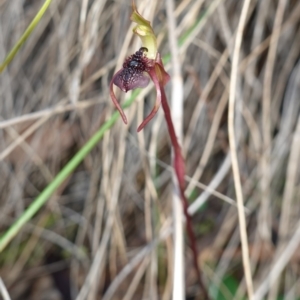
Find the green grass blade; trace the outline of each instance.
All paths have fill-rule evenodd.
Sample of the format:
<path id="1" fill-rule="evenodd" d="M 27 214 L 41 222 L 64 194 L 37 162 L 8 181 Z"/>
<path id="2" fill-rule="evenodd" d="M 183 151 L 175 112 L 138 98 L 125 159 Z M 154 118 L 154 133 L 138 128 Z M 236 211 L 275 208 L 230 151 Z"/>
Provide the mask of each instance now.
<path id="1" fill-rule="evenodd" d="M 0 73 L 2 72 L 13 59 L 14 57 L 33 31 L 38 24 L 44 14 L 52 1 L 53 0 L 46 0 L 45 2 L 37 14 L 24 33 L 16 44 L 6 57 L 2 64 L 0 66 Z"/>
<path id="2" fill-rule="evenodd" d="M 95 146 L 101 139 L 107 130 L 111 128 L 115 123 L 119 117 L 119 114 L 116 110 L 112 115 L 104 124 L 76 154 L 63 168 L 56 176 L 53 180 L 41 193 L 33 202 L 24 212 L 19 218 L 5 233 L 0 239 L 0 254 L 12 239 L 19 231 L 35 214 L 47 201 L 50 197 L 63 182 L 75 169 L 83 160 L 86 156 Z M 124 103 L 123 108 L 126 108 L 130 106 L 140 92 L 140 90 L 135 90 L 132 94 L 130 98 Z"/>

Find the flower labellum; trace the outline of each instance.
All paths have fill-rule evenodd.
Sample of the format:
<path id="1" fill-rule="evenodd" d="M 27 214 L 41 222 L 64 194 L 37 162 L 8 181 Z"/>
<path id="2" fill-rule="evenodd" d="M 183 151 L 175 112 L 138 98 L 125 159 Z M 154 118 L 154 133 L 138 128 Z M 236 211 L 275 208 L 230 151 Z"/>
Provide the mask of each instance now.
<path id="1" fill-rule="evenodd" d="M 123 65 L 123 68 L 115 75 L 113 79 L 113 83 L 117 86 L 123 91 L 126 92 L 133 89 L 138 88 L 143 88 L 147 86 L 149 82 L 150 78 L 143 73 L 145 72 L 149 72 L 150 66 L 150 60 L 145 57 L 144 54 L 145 51 L 149 51 L 145 47 L 141 47 L 139 51 L 127 58 Z"/>

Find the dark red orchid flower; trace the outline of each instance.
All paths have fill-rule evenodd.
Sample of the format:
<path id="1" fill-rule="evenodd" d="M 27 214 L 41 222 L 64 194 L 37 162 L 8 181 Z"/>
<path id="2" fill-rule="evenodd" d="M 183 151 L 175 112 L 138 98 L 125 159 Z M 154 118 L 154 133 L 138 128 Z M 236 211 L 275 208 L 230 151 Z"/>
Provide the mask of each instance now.
<path id="1" fill-rule="evenodd" d="M 141 131 L 145 126 L 154 116 L 158 110 L 161 102 L 162 95 L 161 90 L 165 84 L 169 81 L 170 77 L 165 70 L 159 53 L 158 52 L 155 59 L 147 58 L 145 54 L 148 50 L 147 48 L 143 47 L 136 52 L 132 55 L 127 58 L 123 64 L 123 68 L 116 73 L 113 77 L 110 83 L 110 95 L 115 106 L 118 109 L 125 124 L 127 124 L 127 119 L 122 108 L 116 98 L 113 89 L 113 84 L 119 87 L 122 91 L 126 92 L 138 88 L 144 88 L 149 84 L 150 78 L 153 82 L 155 86 L 156 90 L 156 102 L 151 112 L 144 120 L 139 126 L 137 132 Z"/>
<path id="2" fill-rule="evenodd" d="M 195 235 L 192 226 L 191 218 L 188 212 L 188 201 L 184 194 L 185 180 L 185 165 L 180 146 L 177 139 L 169 107 L 164 88 L 170 77 L 165 70 L 159 53 L 157 49 L 157 43 L 155 35 L 149 21 L 143 18 L 139 13 L 136 8 L 134 1 L 132 1 L 133 12 L 131 16 L 131 20 L 138 24 L 132 31 L 142 39 L 143 47 L 126 59 L 121 70 L 114 75 L 110 83 L 110 95 L 115 106 L 118 110 L 125 124 L 127 124 L 127 119 L 122 108 L 116 98 L 113 89 L 114 84 L 120 88 L 124 92 L 138 88 L 143 88 L 147 86 L 152 79 L 156 90 L 156 101 L 152 110 L 139 126 L 137 132 L 141 131 L 150 120 L 154 117 L 158 110 L 161 103 L 163 108 L 168 129 L 174 152 L 174 167 L 177 178 L 185 216 L 186 216 L 187 230 L 191 243 L 192 250 L 195 268 L 199 283 L 205 295 L 205 299 L 209 299 L 208 294 L 202 281 L 200 271 L 198 264 L 198 255 Z"/>

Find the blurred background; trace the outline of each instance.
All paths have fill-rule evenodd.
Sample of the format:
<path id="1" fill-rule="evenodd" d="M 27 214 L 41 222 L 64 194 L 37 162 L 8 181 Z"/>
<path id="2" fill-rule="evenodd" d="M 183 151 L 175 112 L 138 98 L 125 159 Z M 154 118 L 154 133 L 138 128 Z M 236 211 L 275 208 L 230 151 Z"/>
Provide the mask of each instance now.
<path id="1" fill-rule="evenodd" d="M 18 300 L 119 299 L 171 299 L 173 271 L 172 206 L 172 169 L 170 144 L 162 109 L 140 134 L 135 133 L 137 127 L 154 106 L 155 92 L 151 83 L 126 111 L 129 121 L 127 126 L 120 120 L 106 132 L 102 140 L 58 189 L 43 208 L 26 225 L 0 255 L 0 275 L 12 299 Z M 4 233 L 32 202 L 70 159 L 110 117 L 114 109 L 109 96 L 109 83 L 115 71 L 120 69 L 125 58 L 139 49 L 141 41 L 132 34 L 131 1 L 93 0 L 53 0 L 44 17 L 8 68 L 0 76 L 0 233 Z M 235 128 L 238 146 L 237 151 L 244 198 L 252 276 L 255 290 L 263 289 L 264 299 L 300 299 L 300 217 L 300 170 L 299 166 L 300 141 L 300 2 L 296 0 L 251 0 L 242 43 L 236 93 Z M 247 299 L 243 269 L 234 184 L 231 168 L 227 121 L 230 78 L 234 42 L 243 2 L 238 0 L 174 0 L 177 31 L 169 30 L 165 1 L 141 0 L 135 2 L 141 14 L 150 20 L 158 37 L 159 49 L 164 57 L 170 54 L 169 34 L 185 40 L 179 50 L 184 92 L 183 129 L 183 150 L 187 166 L 187 190 L 198 247 L 203 279 L 213 299 Z M 0 0 L 0 57 L 2 61 L 39 10 L 44 0 Z M 194 270 L 189 242 L 185 236 L 185 270 L 186 299 L 202 299 Z M 121 102 L 129 95 L 115 91 Z M 172 79 L 165 89 L 170 99 Z M 271 284 L 267 284 L 270 273 L 277 278 Z M 172 77 L 172 64 L 167 62 L 166 67 Z"/>

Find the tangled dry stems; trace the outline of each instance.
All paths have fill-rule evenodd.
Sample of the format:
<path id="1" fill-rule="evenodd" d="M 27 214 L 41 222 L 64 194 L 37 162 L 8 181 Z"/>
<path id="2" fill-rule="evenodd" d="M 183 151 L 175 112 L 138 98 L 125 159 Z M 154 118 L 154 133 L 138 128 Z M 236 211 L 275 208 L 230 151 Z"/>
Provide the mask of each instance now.
<path id="1" fill-rule="evenodd" d="M 159 114 L 138 138 L 134 129 L 150 110 L 155 96 L 148 88 L 127 112 L 129 123 L 127 127 L 118 122 L 55 195 L 44 209 L 22 231 L 1 256 L 1 276 L 12 299 L 24 299 L 26 293 L 32 299 L 41 299 L 41 293 L 49 299 L 59 299 L 58 290 L 71 298 L 56 282 L 71 282 L 74 294 L 83 295 L 90 273 L 90 288 L 86 293 L 91 300 L 106 293 L 105 299 L 141 299 L 141 295 L 169 299 L 172 291 L 172 263 L 173 249 L 170 228 L 172 214 L 170 181 L 170 149 L 165 125 Z M 139 48 L 138 40 L 133 38 L 129 21 L 130 7 L 126 3 L 100 0 L 80 2 L 63 0 L 54 2 L 34 33 L 8 69 L 1 75 L 0 130 L 0 152 L 1 162 L 0 201 L 1 231 L 5 230 L 69 159 L 87 140 L 112 112 L 108 94 L 108 85 L 114 70 L 120 67 L 125 57 Z M 242 189 L 247 209 L 247 230 L 254 291 L 263 289 L 269 293 L 269 299 L 276 299 L 278 294 L 285 295 L 285 299 L 293 299 L 299 293 L 299 246 L 295 247 L 281 269 L 275 264 L 290 244 L 298 240 L 297 231 L 300 208 L 299 197 L 299 152 L 300 4 L 294 0 L 278 1 L 251 1 L 241 47 L 236 90 L 235 127 L 238 142 L 237 151 Z M 195 180 L 188 183 L 187 195 L 192 194 L 193 202 L 207 203 L 203 210 L 193 207 L 195 229 L 198 230 L 198 244 L 203 253 L 199 259 L 205 270 L 206 282 L 218 285 L 225 274 L 233 274 L 240 284 L 238 298 L 246 293 L 242 272 L 241 253 L 236 206 L 228 204 L 215 195 L 203 191 L 192 182 L 199 181 L 211 187 L 230 199 L 235 199 L 234 186 L 229 155 L 227 123 L 227 107 L 234 39 L 241 11 L 241 0 L 219 1 L 195 37 L 187 42 L 180 54 L 184 93 L 183 129 L 183 147 L 187 163 L 187 173 Z M 40 6 L 40 1 L 5 0 L 0 3 L 1 36 L 0 57 L 4 56 L 24 30 Z M 153 21 L 155 31 L 159 34 L 160 48 L 164 54 L 169 52 L 165 7 L 162 1 L 137 1 L 140 12 Z M 187 0 L 175 1 L 178 35 L 183 34 L 209 6 L 212 1 Z M 195 275 L 187 271 L 186 282 L 188 296 L 194 294 Z M 276 279 L 270 286 L 268 275 L 275 267 Z M 186 263 L 188 271 L 191 263 L 191 255 L 186 250 Z"/>

